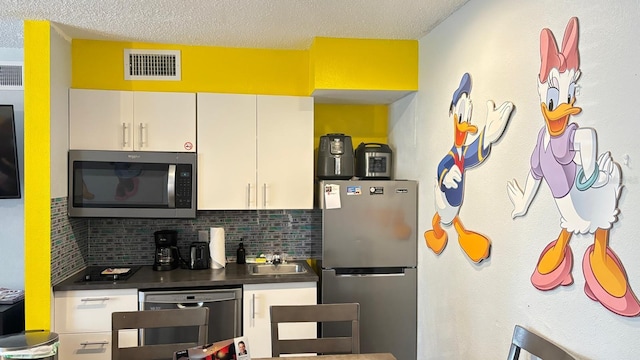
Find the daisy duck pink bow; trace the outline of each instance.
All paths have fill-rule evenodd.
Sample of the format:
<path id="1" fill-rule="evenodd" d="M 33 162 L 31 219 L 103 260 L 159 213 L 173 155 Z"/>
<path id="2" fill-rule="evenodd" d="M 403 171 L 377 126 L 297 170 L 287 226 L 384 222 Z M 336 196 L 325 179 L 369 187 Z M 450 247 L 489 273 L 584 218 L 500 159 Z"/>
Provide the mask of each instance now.
<path id="1" fill-rule="evenodd" d="M 552 32 L 548 28 L 544 28 L 541 32 L 540 37 L 540 46 L 541 64 L 539 78 L 541 83 L 546 82 L 551 69 L 556 68 L 562 73 L 568 69 L 578 69 L 579 65 L 578 38 L 578 19 L 574 17 L 569 20 L 565 31 L 562 46 L 562 51 L 559 53 L 555 38 Z"/>

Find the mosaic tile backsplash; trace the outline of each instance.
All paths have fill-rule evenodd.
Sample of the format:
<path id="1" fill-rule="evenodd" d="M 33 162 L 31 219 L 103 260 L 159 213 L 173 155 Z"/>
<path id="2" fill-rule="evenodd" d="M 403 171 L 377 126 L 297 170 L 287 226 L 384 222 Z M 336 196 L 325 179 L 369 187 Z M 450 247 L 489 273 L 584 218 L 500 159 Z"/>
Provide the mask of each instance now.
<path id="1" fill-rule="evenodd" d="M 129 265 L 153 265 L 155 246 L 153 232 L 160 230 L 176 230 L 178 234 L 178 246 L 181 254 L 186 260 L 191 242 L 198 241 L 198 230 L 208 230 L 212 227 L 223 227 L 225 231 L 225 246 L 227 261 L 234 262 L 237 246 L 242 240 L 248 256 L 276 253 L 282 254 L 288 259 L 321 259 L 322 215 L 321 210 L 257 210 L 235 211 L 198 211 L 196 219 L 167 219 L 67 218 L 67 198 L 52 199 L 52 235 L 52 285 L 87 266 L 96 265 L 116 266 Z"/>
<path id="2" fill-rule="evenodd" d="M 54 285 L 87 266 L 89 257 L 88 246 L 88 230 L 87 221 L 83 219 L 68 218 L 67 213 L 67 198 L 51 199 L 51 283 Z"/>

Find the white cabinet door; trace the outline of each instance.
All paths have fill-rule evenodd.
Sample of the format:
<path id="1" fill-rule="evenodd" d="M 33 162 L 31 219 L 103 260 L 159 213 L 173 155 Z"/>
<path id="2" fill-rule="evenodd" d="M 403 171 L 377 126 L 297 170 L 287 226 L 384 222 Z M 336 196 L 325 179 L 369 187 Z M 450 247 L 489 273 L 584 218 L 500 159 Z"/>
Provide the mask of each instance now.
<path id="1" fill-rule="evenodd" d="M 81 89 L 69 89 L 69 149 L 92 150 L 133 150 L 132 140 L 133 106 L 133 93 L 128 91 L 87 90 Z"/>
<path id="2" fill-rule="evenodd" d="M 257 147 L 258 161 L 258 209 L 309 209 L 313 208 L 314 123 L 313 98 L 309 97 L 257 95 L 257 135 L 258 143 Z"/>
<path id="3" fill-rule="evenodd" d="M 198 140 L 198 210 L 243 209 L 313 209 L 313 98 L 307 97 L 199 93 L 197 110 Z"/>
<path id="4" fill-rule="evenodd" d="M 147 92 L 134 91 L 134 114 L 133 119 L 134 151 L 162 151 L 185 152 L 196 152 L 196 97 L 195 93 Z"/>
<path id="5" fill-rule="evenodd" d="M 203 210 L 236 209 L 256 209 L 256 95 L 197 93 L 198 168 L 198 209 Z"/>
<path id="6" fill-rule="evenodd" d="M 317 288 L 314 282 L 304 283 L 247 284 L 243 286 L 244 290 L 243 297 L 243 335 L 248 337 L 249 351 L 252 358 L 271 357 L 271 337 L 269 309 L 271 305 L 309 305 L 317 303 Z M 317 338 L 317 327 L 315 323 L 293 323 L 291 324 L 281 324 L 279 330 L 281 338 Z"/>
<path id="7" fill-rule="evenodd" d="M 196 152 L 196 98 L 194 93 L 149 92 L 70 89 L 69 100 L 69 137 L 70 149 L 87 150 L 115 150 Z"/>

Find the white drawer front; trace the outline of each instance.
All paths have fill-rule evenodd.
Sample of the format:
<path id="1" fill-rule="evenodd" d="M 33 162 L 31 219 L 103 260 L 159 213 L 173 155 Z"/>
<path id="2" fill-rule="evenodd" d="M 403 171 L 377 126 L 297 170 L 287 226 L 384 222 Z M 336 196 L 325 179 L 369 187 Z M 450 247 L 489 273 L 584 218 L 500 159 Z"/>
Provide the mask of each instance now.
<path id="1" fill-rule="evenodd" d="M 99 332 L 95 333 L 69 334 L 60 334 L 59 339 L 58 358 L 66 360 L 111 360 L 111 332 Z M 127 330 L 120 332 L 120 347 L 130 347 L 137 346 L 137 330 Z"/>
<path id="2" fill-rule="evenodd" d="M 90 332 L 111 331 L 111 316 L 112 312 L 124 311 L 136 311 L 138 306 L 137 299 L 137 289 L 117 289 L 115 290 L 95 290 L 67 291 L 55 292 L 54 297 L 55 310 L 54 311 L 54 323 L 55 331 L 59 334 L 67 333 Z"/>

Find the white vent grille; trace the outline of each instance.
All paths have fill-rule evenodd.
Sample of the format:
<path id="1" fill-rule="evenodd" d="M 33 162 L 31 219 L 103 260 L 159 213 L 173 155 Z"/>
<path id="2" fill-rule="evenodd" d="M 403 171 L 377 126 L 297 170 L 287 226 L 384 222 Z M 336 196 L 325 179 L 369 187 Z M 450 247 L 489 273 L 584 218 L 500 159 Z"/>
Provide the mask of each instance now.
<path id="1" fill-rule="evenodd" d="M 125 49 L 124 53 L 125 71 L 125 80 L 172 80 L 176 81 L 181 80 L 180 50 L 145 50 Z"/>
<path id="2" fill-rule="evenodd" d="M 23 90 L 23 63 L 19 62 L 0 62 L 0 90 Z"/>

